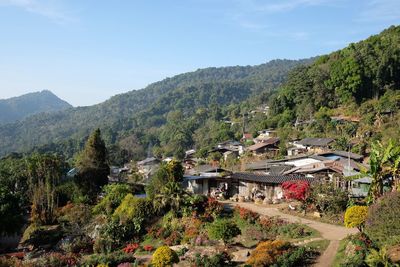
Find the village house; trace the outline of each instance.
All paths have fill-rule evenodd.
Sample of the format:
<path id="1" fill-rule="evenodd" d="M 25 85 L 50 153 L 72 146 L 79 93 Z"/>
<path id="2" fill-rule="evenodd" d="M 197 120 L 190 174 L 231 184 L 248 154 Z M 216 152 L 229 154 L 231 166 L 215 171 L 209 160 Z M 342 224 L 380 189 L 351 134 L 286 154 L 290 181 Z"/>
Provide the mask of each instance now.
<path id="1" fill-rule="evenodd" d="M 279 138 L 268 138 L 268 139 L 261 143 L 259 143 L 252 145 L 247 148 L 247 151 L 250 151 L 253 155 L 257 156 L 265 154 L 267 154 L 272 157 L 278 155 L 279 149 Z"/>
<path id="2" fill-rule="evenodd" d="M 258 135 L 259 134 L 255 139 L 254 137 L 254 142 L 256 143 L 260 143 L 265 142 L 272 137 L 277 137 L 277 132 L 275 130 L 269 129 L 263 129 L 265 130 L 258 131 Z"/>
<path id="3" fill-rule="evenodd" d="M 158 169 L 160 164 L 160 160 L 154 157 L 150 157 L 138 162 L 137 161 L 137 165 L 138 173 L 142 175 L 144 179 L 144 180 L 148 180 L 157 170 Z"/>
<path id="4" fill-rule="evenodd" d="M 325 152 L 331 149 L 331 145 L 333 144 L 335 140 L 331 138 L 305 138 L 301 140 L 293 143 L 294 146 L 298 146 L 299 148 L 304 149 L 304 148 L 309 152 L 316 153 L 320 153 Z"/>
<path id="5" fill-rule="evenodd" d="M 199 194 L 215 196 L 222 193 L 228 195 L 230 194 L 231 187 L 230 182 L 230 172 L 222 168 L 218 167 L 214 167 L 210 165 L 202 165 L 197 167 L 186 172 L 184 176 L 183 187 L 188 191 L 192 193 Z"/>
<path id="6" fill-rule="evenodd" d="M 281 186 L 283 182 L 300 180 L 310 182 L 314 182 L 314 179 L 312 178 L 305 177 L 301 175 L 272 175 L 260 173 L 241 172 L 231 174 L 231 183 L 233 190 L 239 197 L 243 197 L 246 199 L 262 198 L 266 203 L 267 201 L 274 202 L 284 198 Z"/>

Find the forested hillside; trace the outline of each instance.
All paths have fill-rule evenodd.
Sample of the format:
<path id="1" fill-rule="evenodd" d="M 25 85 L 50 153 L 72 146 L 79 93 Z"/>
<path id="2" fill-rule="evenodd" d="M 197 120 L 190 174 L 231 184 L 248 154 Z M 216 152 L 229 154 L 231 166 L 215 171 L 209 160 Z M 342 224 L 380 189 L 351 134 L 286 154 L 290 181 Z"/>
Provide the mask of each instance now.
<path id="1" fill-rule="evenodd" d="M 43 112 L 49 112 L 63 110 L 73 107 L 71 105 L 64 101 L 59 98 L 51 92 L 47 90 L 44 90 L 40 92 L 31 93 L 20 96 L 7 99 L 0 100 L 0 125 L 3 124 L 12 122 L 23 119 L 31 115 L 36 114 Z"/>
<path id="2" fill-rule="evenodd" d="M 49 114 L 36 115 L 16 123 L 0 126 L 0 155 L 15 151 L 19 152 L 46 145 L 43 150 L 58 150 L 70 156 L 81 147 L 83 141 L 91 131 L 97 127 L 101 128 L 108 144 L 113 144 L 127 136 L 133 137 L 131 132 L 139 127 L 157 127 L 163 125 L 166 121 L 166 114 L 173 110 L 180 110 L 187 116 L 196 112 L 197 108 L 207 108 L 211 106 L 226 105 L 243 101 L 252 95 L 271 92 L 279 86 L 286 78 L 287 73 L 295 67 L 303 64 L 310 63 L 312 59 L 306 60 L 276 60 L 257 66 L 213 68 L 202 69 L 194 72 L 178 75 L 150 85 L 144 89 L 130 92 L 113 97 L 103 103 L 88 107 L 81 107 Z M 142 139 L 138 141 L 140 147 L 145 147 L 151 142 Z M 143 149 L 140 149 L 138 157 L 143 155 Z"/>
<path id="3" fill-rule="evenodd" d="M 270 100 L 271 113 L 269 119 L 261 121 L 262 127 L 277 127 L 290 129 L 297 120 L 299 126 L 297 131 L 292 129 L 290 134 L 303 136 L 308 135 L 338 137 L 342 139 L 342 149 L 355 144 L 364 148 L 369 141 L 393 138 L 398 138 L 400 118 L 399 116 L 400 100 L 400 27 L 392 26 L 381 33 L 358 43 L 354 43 L 343 49 L 320 57 L 313 64 L 300 67 L 290 73 L 288 80 Z"/>

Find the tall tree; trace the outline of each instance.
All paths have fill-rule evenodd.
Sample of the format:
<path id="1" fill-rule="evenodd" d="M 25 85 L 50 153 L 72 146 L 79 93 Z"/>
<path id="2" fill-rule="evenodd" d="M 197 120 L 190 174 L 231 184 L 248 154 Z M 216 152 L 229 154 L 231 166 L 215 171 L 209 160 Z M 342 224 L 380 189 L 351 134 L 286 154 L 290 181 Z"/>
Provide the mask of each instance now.
<path id="1" fill-rule="evenodd" d="M 79 171 L 76 177 L 76 183 L 81 186 L 82 193 L 87 194 L 89 198 L 96 197 L 97 193 L 100 191 L 101 187 L 108 183 L 108 177 L 110 170 L 110 168 L 107 162 L 107 150 L 104 142 L 101 137 L 100 129 L 96 129 L 91 135 L 85 145 L 84 150 L 80 154 L 77 161 L 77 167 Z"/>
<path id="2" fill-rule="evenodd" d="M 28 167 L 27 170 L 29 180 L 32 206 L 31 213 L 31 221 L 40 224 L 50 224 L 54 222 L 55 216 L 55 211 L 57 207 L 57 198 L 56 187 L 58 186 L 64 170 L 64 162 L 61 158 L 51 155 L 36 154 L 26 159 Z"/>

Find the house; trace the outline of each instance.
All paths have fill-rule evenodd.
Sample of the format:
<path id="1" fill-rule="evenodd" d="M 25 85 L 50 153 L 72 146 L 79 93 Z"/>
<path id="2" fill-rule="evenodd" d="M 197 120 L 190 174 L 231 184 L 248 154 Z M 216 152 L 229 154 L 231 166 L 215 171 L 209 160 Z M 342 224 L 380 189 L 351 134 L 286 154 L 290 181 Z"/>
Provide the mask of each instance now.
<path id="1" fill-rule="evenodd" d="M 342 159 L 347 160 L 345 159 L 350 159 L 357 162 L 362 162 L 364 158 L 364 156 L 354 153 L 350 152 L 335 150 L 334 151 L 330 151 L 317 154 L 328 159 Z"/>
<path id="2" fill-rule="evenodd" d="M 331 138 L 305 138 L 293 144 L 301 145 L 299 146 L 306 148 L 308 152 L 321 153 L 326 151 L 330 149 L 335 140 Z"/>
<path id="3" fill-rule="evenodd" d="M 368 193 L 370 185 L 372 181 L 372 178 L 368 177 L 361 177 L 363 178 L 356 179 L 351 181 L 351 185 L 350 192 L 351 196 L 356 198 L 360 197 L 364 197 L 368 196 Z"/>
<path id="4" fill-rule="evenodd" d="M 280 163 L 270 163 L 270 160 L 263 160 L 261 161 L 252 162 L 247 164 L 246 165 L 246 171 L 259 172 L 265 172 L 266 174 L 275 175 L 280 175 L 284 173 L 285 171 L 289 170 L 294 166 L 292 165 L 288 165 Z"/>
<path id="5" fill-rule="evenodd" d="M 244 145 L 241 143 L 237 141 L 235 141 L 229 140 L 231 141 L 227 141 L 220 143 L 210 151 L 209 152 L 209 153 L 214 152 L 218 152 L 222 154 L 223 154 L 228 151 L 234 152 L 240 155 L 244 152 Z"/>
<path id="6" fill-rule="evenodd" d="M 259 134 L 254 140 L 255 144 L 256 143 L 266 142 L 269 138 L 273 137 L 277 137 L 277 132 L 275 130 L 269 129 L 263 129 L 265 130 L 258 131 L 258 135 Z"/>
<path id="7" fill-rule="evenodd" d="M 254 194 L 261 195 L 266 199 L 273 201 L 278 200 L 283 198 L 282 183 L 288 181 L 293 181 L 300 180 L 310 182 L 310 183 L 315 181 L 314 179 L 299 175 L 272 175 L 261 173 L 240 172 L 231 174 L 231 186 L 238 195 L 249 199 L 254 198 Z"/>
<path id="8" fill-rule="evenodd" d="M 247 150 L 253 153 L 253 155 L 260 155 L 268 153 L 269 154 L 272 156 L 276 156 L 278 154 L 279 150 L 279 138 L 270 138 L 264 141 L 265 142 L 255 144 L 248 147 Z"/>
<path id="9" fill-rule="evenodd" d="M 202 165 L 188 171 L 184 176 L 183 187 L 188 191 L 197 194 L 209 195 L 213 195 L 217 192 L 225 192 L 229 195 L 231 189 L 230 186 L 230 181 L 229 177 L 230 173 L 224 169 L 218 167 L 214 167 L 210 165 Z"/>
<path id="10" fill-rule="evenodd" d="M 242 142 L 254 141 L 253 140 L 253 135 L 250 133 L 243 133 L 243 135 L 241 139 L 239 140 Z"/>
<path id="11" fill-rule="evenodd" d="M 130 170 L 131 169 L 127 166 L 121 167 L 111 166 L 110 169 L 110 173 L 108 176 L 108 181 L 111 182 L 120 182 L 123 178 L 124 174 L 127 174 Z"/>
<path id="12" fill-rule="evenodd" d="M 160 160 L 154 157 L 150 157 L 138 162 L 137 163 L 138 173 L 142 175 L 146 181 L 147 180 L 157 171 L 160 163 Z"/>

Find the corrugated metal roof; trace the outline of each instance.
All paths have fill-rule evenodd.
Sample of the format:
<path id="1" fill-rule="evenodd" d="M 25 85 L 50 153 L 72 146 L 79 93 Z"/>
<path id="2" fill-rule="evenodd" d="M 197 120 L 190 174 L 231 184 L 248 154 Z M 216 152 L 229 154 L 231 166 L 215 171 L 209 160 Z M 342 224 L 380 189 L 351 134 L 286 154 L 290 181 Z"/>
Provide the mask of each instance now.
<path id="1" fill-rule="evenodd" d="M 331 138 L 305 138 L 301 140 L 297 143 L 306 146 L 327 146 L 335 140 Z"/>
<path id="2" fill-rule="evenodd" d="M 239 172 L 237 173 L 233 173 L 231 176 L 232 179 L 247 181 L 257 182 L 271 184 L 280 184 L 287 181 L 303 180 L 304 181 L 313 182 L 317 180 L 315 178 L 311 178 L 300 175 L 271 175 L 256 173 L 243 172 Z"/>

